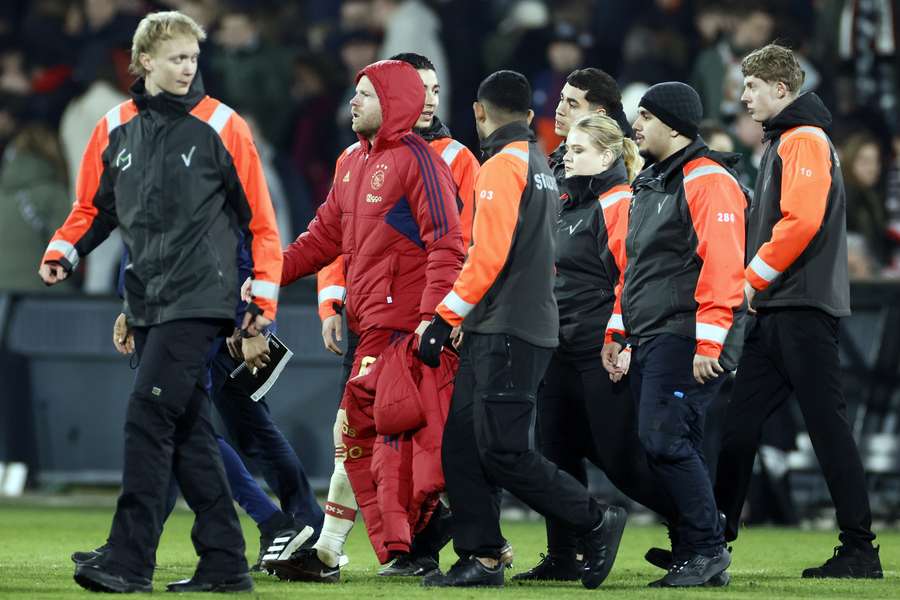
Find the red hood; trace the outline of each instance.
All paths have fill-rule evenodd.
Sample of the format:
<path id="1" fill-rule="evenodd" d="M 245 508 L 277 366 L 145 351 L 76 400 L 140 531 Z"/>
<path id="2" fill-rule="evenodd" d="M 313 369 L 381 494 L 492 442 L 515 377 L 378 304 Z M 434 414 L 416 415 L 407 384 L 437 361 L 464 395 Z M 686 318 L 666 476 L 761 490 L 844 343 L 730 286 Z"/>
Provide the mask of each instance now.
<path id="1" fill-rule="evenodd" d="M 378 96 L 382 112 L 382 124 L 374 139 L 374 145 L 376 149 L 387 142 L 396 141 L 403 135 L 410 132 L 418 119 L 424 107 L 425 95 L 421 78 L 414 68 L 404 61 L 384 60 L 372 64 L 361 70 L 356 77 L 356 83 L 364 75 L 369 77 Z M 364 147 L 368 145 L 368 140 L 359 137 Z"/>

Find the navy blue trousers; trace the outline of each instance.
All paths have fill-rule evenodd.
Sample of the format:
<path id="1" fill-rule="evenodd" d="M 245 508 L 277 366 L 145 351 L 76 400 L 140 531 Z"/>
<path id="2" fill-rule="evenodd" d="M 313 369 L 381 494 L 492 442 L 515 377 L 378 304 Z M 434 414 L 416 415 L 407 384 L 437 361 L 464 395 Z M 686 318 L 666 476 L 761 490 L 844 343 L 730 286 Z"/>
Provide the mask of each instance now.
<path id="1" fill-rule="evenodd" d="M 678 541 L 675 551 L 677 560 L 693 554 L 715 555 L 724 543 L 723 532 L 719 520 L 711 482 L 703 451 L 704 427 L 707 409 L 721 387 L 725 375 L 701 385 L 692 377 L 696 340 L 672 334 L 661 334 L 642 343 L 634 349 L 630 374 L 633 395 L 637 404 L 638 436 L 647 456 L 651 471 L 657 480 L 661 493 L 668 493 L 677 513 L 676 529 Z"/>

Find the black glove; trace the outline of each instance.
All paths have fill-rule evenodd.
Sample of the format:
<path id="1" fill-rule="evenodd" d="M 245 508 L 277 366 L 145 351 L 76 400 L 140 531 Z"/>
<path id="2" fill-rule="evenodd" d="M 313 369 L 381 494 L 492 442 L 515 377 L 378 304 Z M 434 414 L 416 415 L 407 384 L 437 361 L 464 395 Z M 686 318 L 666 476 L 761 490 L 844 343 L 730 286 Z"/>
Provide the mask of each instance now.
<path id="1" fill-rule="evenodd" d="M 435 315 L 431 322 L 422 334 L 419 342 L 418 355 L 421 361 L 426 365 L 433 368 L 439 367 L 440 363 L 440 354 L 444 345 L 448 340 L 452 331 L 452 327 L 438 315 Z"/>

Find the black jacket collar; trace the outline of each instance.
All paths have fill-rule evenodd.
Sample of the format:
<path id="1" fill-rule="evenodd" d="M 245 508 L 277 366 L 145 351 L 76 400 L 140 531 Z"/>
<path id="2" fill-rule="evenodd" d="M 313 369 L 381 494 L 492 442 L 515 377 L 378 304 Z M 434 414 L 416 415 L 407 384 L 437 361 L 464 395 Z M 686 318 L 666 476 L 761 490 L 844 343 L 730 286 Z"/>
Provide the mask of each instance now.
<path id="1" fill-rule="evenodd" d="M 786 130 L 801 126 L 814 126 L 826 129 L 832 124 L 832 116 L 830 112 L 818 96 L 813 91 L 801 95 L 779 113 L 763 123 L 764 137 L 766 141 L 778 138 Z"/>
<path id="2" fill-rule="evenodd" d="M 736 166 L 741 161 L 741 155 L 736 153 L 727 153 L 710 150 L 703 139 L 699 137 L 689 145 L 664 160 L 654 164 L 644 170 L 637 176 L 632 185 L 635 190 L 644 187 L 649 187 L 658 191 L 663 190 L 670 178 L 677 174 L 681 174 L 684 165 L 690 161 L 700 157 L 707 157 L 723 166 L 737 179 Z"/>
<path id="3" fill-rule="evenodd" d="M 481 150 L 485 160 L 491 157 L 507 145 L 516 141 L 525 141 L 532 142 L 536 141 L 536 137 L 525 121 L 515 121 L 502 126 L 497 129 L 489 136 L 481 142 Z"/>
<path id="4" fill-rule="evenodd" d="M 140 78 L 135 81 L 130 88 L 130 94 L 140 111 L 150 110 L 168 116 L 175 116 L 189 113 L 205 96 L 204 88 L 201 76 L 198 71 L 186 95 L 178 96 L 162 91 L 154 96 L 149 95 L 146 90 L 144 78 Z"/>
<path id="5" fill-rule="evenodd" d="M 627 183 L 627 171 L 623 160 L 621 156 L 606 172 L 588 176 L 573 176 L 565 179 L 565 188 L 569 197 L 567 203 L 578 205 L 596 200 L 598 196 L 615 186 Z"/>
<path id="6" fill-rule="evenodd" d="M 448 127 L 435 115 L 432 120 L 431 125 L 427 128 L 418 129 L 413 130 L 424 139 L 429 142 L 439 139 L 451 137 L 451 133 Z"/>

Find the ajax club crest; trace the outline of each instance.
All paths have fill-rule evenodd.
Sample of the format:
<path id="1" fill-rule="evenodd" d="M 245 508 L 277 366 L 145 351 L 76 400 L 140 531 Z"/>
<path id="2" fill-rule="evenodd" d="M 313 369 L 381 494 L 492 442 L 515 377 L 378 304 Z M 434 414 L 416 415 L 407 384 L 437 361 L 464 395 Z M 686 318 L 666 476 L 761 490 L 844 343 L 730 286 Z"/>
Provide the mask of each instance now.
<path id="1" fill-rule="evenodd" d="M 378 190 L 383 186 L 388 168 L 386 164 L 383 163 L 376 165 L 374 174 L 371 179 L 371 188 L 374 190 Z"/>

